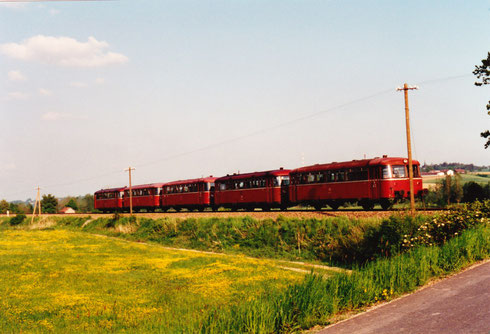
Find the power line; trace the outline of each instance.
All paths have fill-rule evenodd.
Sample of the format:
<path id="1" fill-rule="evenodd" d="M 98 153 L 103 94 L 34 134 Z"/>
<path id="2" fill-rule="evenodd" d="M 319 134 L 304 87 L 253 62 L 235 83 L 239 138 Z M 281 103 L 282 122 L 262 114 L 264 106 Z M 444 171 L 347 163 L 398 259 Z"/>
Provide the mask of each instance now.
<path id="1" fill-rule="evenodd" d="M 157 164 L 185 156 L 204 151 L 232 143 L 261 134 L 270 131 L 303 121 L 325 114 L 365 101 L 393 92 L 393 89 L 386 89 L 369 95 L 359 98 L 350 101 L 339 105 L 287 121 L 277 124 L 273 126 L 267 127 L 242 135 L 219 142 L 184 152 L 167 156 L 160 159 L 135 165 L 135 167 L 139 168 Z M 64 183 L 45 185 L 44 188 L 48 188 L 61 187 L 73 185 L 121 173 L 122 171 L 118 170 L 91 177 L 83 178 Z M 419 82 L 418 85 L 427 85 L 464 78 L 466 77 L 473 76 L 472 74 L 465 74 L 461 75 L 458 75 L 426 80 Z M 26 192 L 19 192 L 8 194 L 3 196 L 11 196 Z M 81 2 L 86 0 L 77 0 Z"/>

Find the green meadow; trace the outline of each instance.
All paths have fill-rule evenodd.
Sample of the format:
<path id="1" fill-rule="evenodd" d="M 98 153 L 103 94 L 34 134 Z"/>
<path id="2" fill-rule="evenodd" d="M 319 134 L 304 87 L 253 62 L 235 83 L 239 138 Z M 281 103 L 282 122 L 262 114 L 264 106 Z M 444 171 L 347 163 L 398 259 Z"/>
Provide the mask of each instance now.
<path id="1" fill-rule="evenodd" d="M 32 224 L 26 217 L 0 218 L 0 333 L 105 333 L 109 332 L 140 333 L 292 333 L 327 324 L 341 313 L 357 311 L 381 301 L 388 300 L 414 290 L 435 278 L 444 277 L 472 264 L 490 257 L 490 201 L 462 205 L 437 215 L 412 217 L 401 214 L 382 219 L 357 219 L 342 217 L 319 219 L 302 219 L 279 217 L 275 219 L 256 220 L 249 217 L 219 218 L 155 219 L 116 216 L 93 219 L 89 217 L 37 217 Z M 343 269 L 327 266 L 333 264 L 347 268 Z"/>
<path id="2" fill-rule="evenodd" d="M 304 276 L 304 271 L 285 269 L 285 263 L 234 256 L 164 249 L 158 246 L 127 242 L 80 232 L 61 230 L 5 230 L 0 233 L 0 332 L 95 332 L 116 331 L 139 332 L 197 332 L 208 309 L 235 304 L 262 296 L 300 281 Z"/>

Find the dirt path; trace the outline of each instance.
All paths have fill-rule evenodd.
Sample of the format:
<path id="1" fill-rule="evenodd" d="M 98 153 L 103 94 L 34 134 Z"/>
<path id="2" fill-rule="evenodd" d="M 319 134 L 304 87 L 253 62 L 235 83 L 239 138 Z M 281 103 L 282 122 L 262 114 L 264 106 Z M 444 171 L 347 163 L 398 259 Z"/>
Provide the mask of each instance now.
<path id="1" fill-rule="evenodd" d="M 350 272 L 350 270 L 337 267 L 325 266 L 327 265 L 312 264 L 304 262 L 283 260 L 279 259 L 267 259 L 278 263 L 277 267 L 282 269 L 308 273 L 313 269 L 320 269 L 325 271 L 338 272 Z M 258 260 L 263 258 L 256 258 L 243 255 L 231 254 L 214 252 L 182 248 L 177 248 L 160 245 L 160 244 L 144 242 L 138 242 L 105 235 L 101 234 L 89 233 L 92 235 L 103 238 L 106 238 L 128 243 L 134 243 L 148 245 L 162 248 L 167 250 L 176 251 L 199 253 L 209 255 L 214 255 L 230 257 L 231 256 L 241 256 L 248 259 L 253 259 Z M 303 267 L 305 269 L 299 268 L 282 266 L 285 265 L 294 265 Z"/>

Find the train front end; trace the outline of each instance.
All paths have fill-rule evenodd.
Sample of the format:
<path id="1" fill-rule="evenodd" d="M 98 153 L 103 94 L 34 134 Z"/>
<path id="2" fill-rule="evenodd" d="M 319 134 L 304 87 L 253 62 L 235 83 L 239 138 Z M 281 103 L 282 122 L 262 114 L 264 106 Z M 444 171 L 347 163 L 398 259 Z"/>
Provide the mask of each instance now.
<path id="1" fill-rule="evenodd" d="M 371 178 L 371 183 L 372 199 L 376 200 L 384 207 L 388 207 L 397 202 L 410 198 L 410 191 L 409 168 L 408 159 L 404 158 L 392 158 L 384 157 L 379 159 L 373 159 L 370 163 L 371 170 L 377 170 L 378 177 Z M 422 197 L 425 193 L 423 187 L 422 178 L 420 174 L 420 163 L 414 159 L 412 163 L 413 175 L 413 186 L 415 197 Z"/>

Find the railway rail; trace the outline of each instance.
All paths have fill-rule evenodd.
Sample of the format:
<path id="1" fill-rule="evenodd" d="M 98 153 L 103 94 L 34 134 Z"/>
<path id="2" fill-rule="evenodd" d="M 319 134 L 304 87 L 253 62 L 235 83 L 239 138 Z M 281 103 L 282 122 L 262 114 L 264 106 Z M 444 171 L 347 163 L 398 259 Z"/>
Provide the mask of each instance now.
<path id="1" fill-rule="evenodd" d="M 281 211 L 277 210 L 267 211 L 254 210 L 244 211 L 182 211 L 156 212 L 144 212 L 132 213 L 136 217 L 157 219 L 166 217 L 183 219 L 190 218 L 208 218 L 213 217 L 224 218 L 250 216 L 255 219 L 276 219 L 280 216 L 291 218 L 305 219 L 312 218 L 322 219 L 323 218 L 344 216 L 350 218 L 384 218 L 393 215 L 400 215 L 409 214 L 409 211 L 405 209 L 387 210 L 377 209 L 367 211 L 358 209 L 324 210 L 293 209 L 291 210 Z M 99 218 L 108 217 L 112 217 L 115 213 L 87 213 L 83 214 L 47 214 L 42 216 L 51 216 L 58 217 L 69 216 Z M 424 210 L 417 210 L 419 214 L 432 215 L 447 209 L 444 208 L 431 208 Z M 123 212 L 119 214 L 123 217 L 127 217 L 131 214 Z"/>

